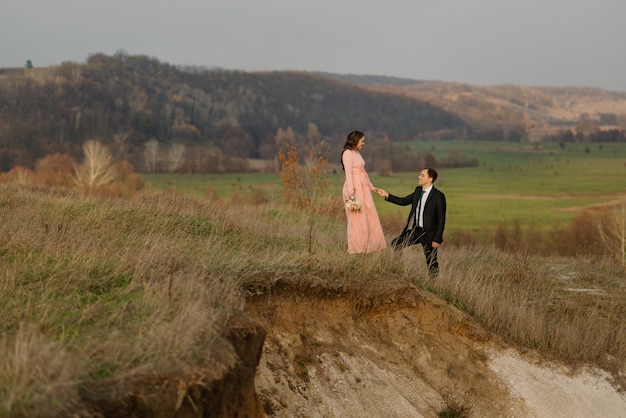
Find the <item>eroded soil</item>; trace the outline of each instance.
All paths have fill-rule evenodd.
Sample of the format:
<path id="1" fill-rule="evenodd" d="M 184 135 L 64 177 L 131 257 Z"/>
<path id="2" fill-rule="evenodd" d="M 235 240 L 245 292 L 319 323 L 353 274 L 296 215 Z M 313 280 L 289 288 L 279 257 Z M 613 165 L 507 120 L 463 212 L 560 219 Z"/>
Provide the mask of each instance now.
<path id="1" fill-rule="evenodd" d="M 522 352 L 506 345 L 502 340 L 486 331 L 470 317 L 427 291 L 393 280 L 382 279 L 365 284 L 357 291 L 306 293 L 286 283 L 262 294 L 248 297 L 245 311 L 265 327 L 267 334 L 255 380 L 256 391 L 269 417 L 434 417 L 447 408 L 466 411 L 467 416 L 484 417 L 599 416 L 626 417 L 626 398 L 611 387 L 605 375 L 595 371 L 573 371 L 558 365 L 548 364 L 532 352 Z"/>

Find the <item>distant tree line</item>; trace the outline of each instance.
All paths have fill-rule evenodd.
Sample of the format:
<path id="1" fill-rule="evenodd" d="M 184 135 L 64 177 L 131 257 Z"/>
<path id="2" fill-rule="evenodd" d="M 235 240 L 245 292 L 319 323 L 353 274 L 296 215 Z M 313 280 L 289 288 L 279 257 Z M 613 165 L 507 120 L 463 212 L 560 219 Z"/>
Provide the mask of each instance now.
<path id="1" fill-rule="evenodd" d="M 94 140 L 106 145 L 115 159 L 128 162 L 137 172 L 208 172 L 243 171 L 260 168 L 250 166 L 249 158 L 267 160 L 266 170 L 277 170 L 277 154 L 287 144 L 294 144 L 300 156 L 308 155 L 310 145 L 323 141 L 327 144 L 328 160 L 332 164 L 340 152 L 347 133 L 355 128 L 367 133 L 370 152 L 367 165 L 382 172 L 403 171 L 414 168 L 415 160 L 434 166 L 458 167 L 478 164 L 457 154 L 438 159 L 428 152 L 419 154 L 403 146 L 403 142 L 411 140 L 439 140 L 472 139 L 519 142 L 527 140 L 528 135 L 521 121 L 501 114 L 506 123 L 496 124 L 480 123 L 481 102 L 468 99 L 461 105 L 471 108 L 471 126 L 455 114 L 421 100 L 382 90 L 376 91 L 314 73 L 302 72 L 248 72 L 174 66 L 143 55 L 131 56 L 122 51 L 114 55 L 92 54 L 84 64 L 64 63 L 59 66 L 43 68 L 29 67 L 17 70 L 0 72 L 0 173 L 17 166 L 33 169 L 40 158 L 58 153 L 80 159 L 85 141 Z M 563 131 L 546 138 L 553 141 L 624 142 L 624 130 L 602 130 L 592 121 L 582 120 L 574 129 Z M 615 115 L 601 115 L 604 122 L 616 122 Z"/>
<path id="2" fill-rule="evenodd" d="M 86 140 L 96 140 L 108 146 L 116 158 L 128 161 L 139 170 L 174 170 L 212 171 L 228 165 L 235 165 L 247 158 L 268 158 L 277 152 L 276 142 L 282 130 L 290 129 L 304 137 L 308 135 L 309 124 L 313 123 L 326 140 L 343 142 L 347 132 L 358 127 L 375 135 L 387 135 L 399 141 L 423 138 L 430 132 L 447 132 L 450 139 L 456 132 L 470 129 L 457 116 L 419 100 L 386 93 L 373 93 L 352 85 L 310 73 L 298 72 L 253 73 L 191 67 L 176 67 L 145 56 L 131 56 L 120 52 L 112 56 L 94 54 L 83 64 L 69 63 L 47 68 L 30 68 L 0 76 L 0 171 L 6 171 L 15 166 L 33 167 L 36 161 L 46 155 L 64 153 L 78 157 Z M 149 144 L 159 143 L 158 160 L 148 167 Z M 181 150 L 192 156 L 182 159 Z M 170 160 L 177 155 L 179 162 L 175 164 Z"/>
<path id="3" fill-rule="evenodd" d="M 555 134 L 549 135 L 544 139 L 563 144 L 568 143 L 579 142 L 602 143 L 622 143 L 626 142 L 626 130 L 620 129 L 611 129 L 605 130 L 595 129 L 590 131 L 586 130 L 565 129 Z"/>

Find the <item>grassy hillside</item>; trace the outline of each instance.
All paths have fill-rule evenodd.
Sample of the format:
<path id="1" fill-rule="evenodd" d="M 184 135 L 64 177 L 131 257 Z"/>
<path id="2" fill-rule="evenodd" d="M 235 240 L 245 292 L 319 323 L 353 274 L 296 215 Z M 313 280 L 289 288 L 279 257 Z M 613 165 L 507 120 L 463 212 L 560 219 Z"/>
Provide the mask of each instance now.
<path id="1" fill-rule="evenodd" d="M 234 361 L 232 350 L 214 347 L 229 347 L 220 335 L 221 326 L 231 315 L 228 310 L 243 306 L 235 277 L 219 273 L 230 270 L 220 266 L 227 259 L 216 260 L 219 244 L 207 245 L 210 237 L 223 234 L 223 243 L 233 249 L 241 240 L 226 225 L 227 220 L 217 215 L 216 209 L 180 194 L 143 195 L 126 201 L 79 195 L 69 190 L 3 185 L 0 200 L 2 211 L 0 257 L 3 268 L 0 279 L 0 315 L 4 319 L 0 331 L 0 416 L 61 416 L 70 411 L 81 412 L 79 390 L 82 385 L 116 376 L 131 376 L 176 370 L 209 367 Z"/>
<path id="2" fill-rule="evenodd" d="M 0 330 L 0 415 L 58 415 L 81 410 L 81 390 L 91 383 L 167 372 L 212 370 L 233 361 L 232 348 L 220 335 L 221 326 L 242 308 L 245 294 L 270 294 L 273 288 L 287 282 L 299 297 L 351 297 L 369 283 L 367 298 L 358 300 L 362 310 L 376 307 L 386 294 L 376 292 L 375 281 L 387 277 L 428 288 L 470 313 L 486 327 L 511 341 L 574 364 L 591 362 L 612 372 L 616 377 L 626 358 L 624 270 L 612 264 L 609 256 L 568 258 L 533 256 L 523 252 L 508 253 L 481 247 L 446 245 L 441 254 L 441 281 L 426 282 L 423 258 L 416 247 L 399 256 L 390 250 L 366 256 L 351 256 L 345 253 L 345 222 L 342 216 L 318 217 L 290 209 L 276 202 L 264 204 L 201 199 L 174 192 L 143 193 L 127 199 L 83 195 L 64 189 L 7 185 L 0 186 L 0 260 L 3 266 L 0 276 L 0 315 L 4 318 Z M 577 292 L 570 289 L 593 289 Z"/>

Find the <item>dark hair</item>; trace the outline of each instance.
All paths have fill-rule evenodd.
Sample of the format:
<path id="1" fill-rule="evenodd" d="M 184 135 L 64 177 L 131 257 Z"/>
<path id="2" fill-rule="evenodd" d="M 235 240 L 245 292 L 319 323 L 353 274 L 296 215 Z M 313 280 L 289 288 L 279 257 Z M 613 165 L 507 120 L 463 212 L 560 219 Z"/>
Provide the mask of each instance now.
<path id="1" fill-rule="evenodd" d="M 366 135 L 362 132 L 357 130 L 354 130 L 348 134 L 345 144 L 344 144 L 341 156 L 343 156 L 343 152 L 348 149 L 352 150 L 356 149 L 357 146 L 361 138 L 362 138 Z M 341 157 L 342 170 L 345 171 L 345 168 L 343 163 L 343 159 Z"/>
<path id="2" fill-rule="evenodd" d="M 433 184 L 436 180 L 438 176 L 438 174 L 436 170 L 432 168 L 425 168 L 426 171 L 427 169 L 428 175 L 432 179 Z"/>

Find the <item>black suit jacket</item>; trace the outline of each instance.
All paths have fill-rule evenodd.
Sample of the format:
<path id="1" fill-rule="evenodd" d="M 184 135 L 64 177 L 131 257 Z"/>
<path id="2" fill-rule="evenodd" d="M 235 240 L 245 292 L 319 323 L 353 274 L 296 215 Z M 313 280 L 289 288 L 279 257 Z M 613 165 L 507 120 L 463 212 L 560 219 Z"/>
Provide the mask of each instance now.
<path id="1" fill-rule="evenodd" d="M 412 194 L 401 198 L 391 194 L 385 199 L 390 202 L 398 205 L 405 206 L 411 204 L 411 210 L 408 217 L 407 224 L 402 232 L 401 236 L 410 238 L 406 244 L 415 244 L 418 242 L 429 245 L 433 242 L 442 243 L 445 224 L 446 208 L 446 202 L 444 193 L 433 187 L 428 195 L 424 208 L 423 219 L 424 234 L 419 240 L 413 234 L 414 230 L 417 225 L 416 218 L 418 203 L 422 188 L 418 185 Z M 411 237 L 417 241 L 411 242 Z"/>

